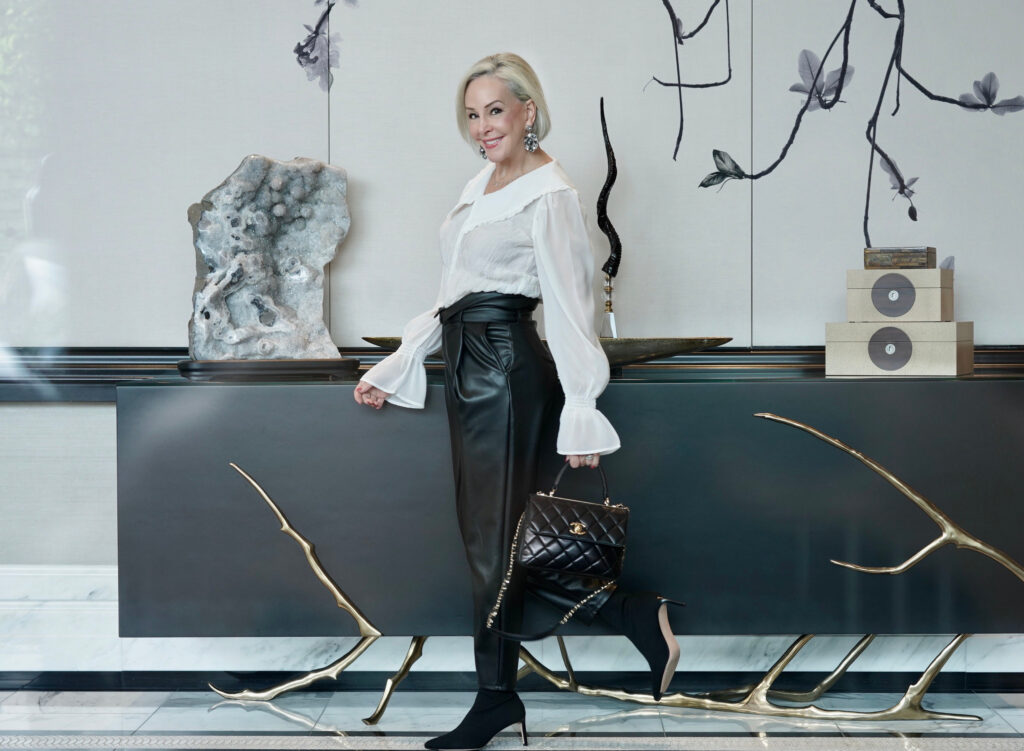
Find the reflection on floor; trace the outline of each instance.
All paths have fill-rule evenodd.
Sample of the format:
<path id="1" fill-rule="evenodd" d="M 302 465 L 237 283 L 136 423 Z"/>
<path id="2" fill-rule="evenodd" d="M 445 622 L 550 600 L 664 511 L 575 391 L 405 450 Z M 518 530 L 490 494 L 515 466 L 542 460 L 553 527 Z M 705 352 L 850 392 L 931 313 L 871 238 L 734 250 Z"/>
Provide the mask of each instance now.
<path id="1" fill-rule="evenodd" d="M 375 707 L 378 694 L 365 692 L 311 692 L 286 695 L 271 703 L 222 701 L 210 692 L 74 692 L 0 691 L 0 748 L 53 748 L 125 749 L 144 748 L 417 749 L 429 737 L 455 726 L 473 699 L 469 693 L 399 691 L 379 725 L 368 727 L 361 722 Z M 935 693 L 924 701 L 930 709 L 979 715 L 981 722 L 936 721 L 875 723 L 803 721 L 657 707 L 637 707 L 612 700 L 554 692 L 524 692 L 531 749 L 773 749 L 982 749 L 993 751 L 1024 749 L 1024 694 L 972 693 Z M 819 706 L 869 711 L 891 705 L 898 696 L 875 694 L 839 694 L 819 701 Z M 516 736 L 509 731 L 487 748 L 503 749 L 522 748 Z"/>

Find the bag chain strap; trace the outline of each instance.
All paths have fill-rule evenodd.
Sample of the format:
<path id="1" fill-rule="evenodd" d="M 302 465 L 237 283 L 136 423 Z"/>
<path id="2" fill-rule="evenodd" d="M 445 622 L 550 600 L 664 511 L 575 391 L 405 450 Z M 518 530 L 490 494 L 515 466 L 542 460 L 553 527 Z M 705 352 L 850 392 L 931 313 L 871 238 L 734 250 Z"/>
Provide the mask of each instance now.
<path id="1" fill-rule="evenodd" d="M 575 604 L 562 618 L 559 625 L 565 625 L 575 614 L 579 609 L 595 597 L 608 589 L 615 584 L 615 580 L 610 580 L 601 587 L 590 594 L 582 600 Z"/>
<path id="2" fill-rule="evenodd" d="M 511 578 L 517 553 L 519 537 L 525 516 L 525 511 L 521 516 L 515 532 L 511 548 L 511 552 L 507 571 L 500 588 L 496 602 L 489 614 L 486 623 L 487 628 L 491 628 L 499 610 Z"/>
<path id="3" fill-rule="evenodd" d="M 492 628 L 509 584 L 514 568 L 517 553 L 520 534 L 526 514 L 524 513 L 520 517 L 512 543 L 508 568 L 500 588 L 496 602 L 489 614 L 486 621 L 486 628 Z M 561 618 L 558 625 L 564 625 L 575 615 L 577 611 L 598 595 L 615 585 L 616 580 L 612 579 L 598 589 L 594 591 L 578 602 Z M 610 503 L 606 498 L 605 504 Z"/>

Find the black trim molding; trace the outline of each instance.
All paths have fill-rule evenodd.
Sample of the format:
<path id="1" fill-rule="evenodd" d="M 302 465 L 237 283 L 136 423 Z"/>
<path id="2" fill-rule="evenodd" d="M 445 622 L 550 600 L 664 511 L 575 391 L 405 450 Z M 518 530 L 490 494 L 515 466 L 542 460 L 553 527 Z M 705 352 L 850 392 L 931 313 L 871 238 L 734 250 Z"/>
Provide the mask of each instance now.
<path id="1" fill-rule="evenodd" d="M 6 358 L 0 361 L 0 402 L 114 402 L 117 384 L 156 382 L 185 382 L 178 372 L 177 363 L 188 358 L 187 348 L 42 348 L 27 347 L 8 349 Z M 815 379 L 824 377 L 824 346 L 809 347 L 765 347 L 753 348 L 725 347 L 703 352 L 680 355 L 615 369 L 612 376 L 616 378 L 663 380 L 668 378 L 703 379 Z M 975 378 L 1024 377 L 1024 344 L 975 347 Z M 363 370 L 380 361 L 387 353 L 376 347 L 339 349 L 342 357 L 357 358 Z M 443 367 L 437 358 L 427 360 L 427 370 L 437 372 Z"/>

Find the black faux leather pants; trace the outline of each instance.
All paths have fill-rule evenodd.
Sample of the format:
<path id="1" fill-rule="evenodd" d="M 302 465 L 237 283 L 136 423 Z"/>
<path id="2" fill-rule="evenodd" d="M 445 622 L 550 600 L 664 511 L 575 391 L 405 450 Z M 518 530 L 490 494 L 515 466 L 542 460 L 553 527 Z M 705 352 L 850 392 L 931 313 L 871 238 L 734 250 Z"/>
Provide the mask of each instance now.
<path id="1" fill-rule="evenodd" d="M 496 636 L 484 625 L 506 572 L 512 537 L 529 495 L 542 487 L 537 482 L 550 482 L 564 460 L 555 450 L 559 418 L 564 399 L 552 358 L 539 339 L 532 313 L 539 301 L 524 296 L 474 292 L 439 312 L 443 326 L 442 351 L 445 363 L 446 400 L 450 430 L 458 519 L 472 578 L 475 663 L 480 689 L 513 690 L 517 676 L 519 643 Z M 521 632 L 524 591 L 530 590 L 565 611 L 591 591 L 588 583 L 574 576 L 530 574 L 526 581 L 517 569 L 510 584 L 495 627 L 507 632 Z M 589 623 L 611 593 L 601 593 L 576 614 L 577 619 Z"/>

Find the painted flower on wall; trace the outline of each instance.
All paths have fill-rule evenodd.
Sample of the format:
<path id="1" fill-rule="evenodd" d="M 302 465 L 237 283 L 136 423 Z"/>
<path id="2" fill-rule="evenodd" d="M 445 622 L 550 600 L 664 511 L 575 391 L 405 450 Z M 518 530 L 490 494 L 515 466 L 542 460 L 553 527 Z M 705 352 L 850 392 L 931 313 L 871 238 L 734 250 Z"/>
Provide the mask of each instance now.
<path id="1" fill-rule="evenodd" d="M 822 61 L 812 50 L 803 49 L 798 57 L 798 72 L 801 78 L 801 82 L 792 85 L 788 91 L 800 93 L 804 95 L 812 94 L 807 111 L 813 111 L 826 106 L 826 100 L 834 96 L 839 89 L 841 74 L 843 87 L 848 85 L 854 72 L 853 65 L 847 65 L 845 76 L 841 73 L 842 68 L 833 70 L 823 77 Z"/>
<path id="2" fill-rule="evenodd" d="M 916 192 L 911 188 L 917 181 L 919 177 L 913 177 L 908 179 L 904 179 L 897 165 L 890 159 L 882 155 L 879 159 L 879 164 L 881 168 L 889 177 L 891 190 L 895 191 L 893 198 L 894 201 L 897 196 L 902 196 L 909 201 L 908 215 L 911 220 L 917 221 L 917 210 L 912 201 L 912 197 Z"/>
<path id="3" fill-rule="evenodd" d="M 306 71 L 308 81 L 316 80 L 323 91 L 329 91 L 333 81 L 332 68 L 338 68 L 340 63 L 338 45 L 341 39 L 340 33 L 329 33 L 329 16 L 336 3 L 332 0 L 315 0 L 315 6 L 326 5 L 317 22 L 314 26 L 303 24 L 308 33 L 304 40 L 298 43 L 294 49 L 298 64 Z M 346 4 L 353 7 L 357 6 L 357 0 L 345 0 Z"/>
<path id="4" fill-rule="evenodd" d="M 1009 112 L 1015 112 L 1024 110 L 1024 96 L 1019 95 L 1012 98 L 996 101 L 1000 81 L 994 72 L 989 72 L 980 80 L 975 80 L 973 86 L 973 93 L 968 92 L 961 95 L 958 100 L 961 104 L 970 106 L 973 110 L 978 112 L 988 109 L 1001 116 Z"/>
<path id="5" fill-rule="evenodd" d="M 701 182 L 699 187 L 709 187 L 723 183 L 727 180 L 732 179 L 744 179 L 746 175 L 742 169 L 728 153 L 717 149 L 713 151 L 713 158 L 718 171 L 708 174 Z"/>
<path id="6" fill-rule="evenodd" d="M 912 199 L 917 178 L 905 179 L 893 159 L 878 138 L 879 120 L 884 108 L 894 118 L 901 109 L 901 83 L 907 84 L 929 100 L 976 111 L 990 110 L 1000 116 L 1024 110 L 1024 96 L 998 100 L 999 80 L 993 71 L 973 83 L 973 91 L 954 98 L 932 91 L 908 70 L 905 64 L 903 42 L 907 16 L 906 4 L 901 0 L 894 10 L 888 10 L 876 0 L 866 0 L 867 5 L 881 17 L 894 23 L 894 34 L 888 62 L 865 133 L 870 155 L 867 172 L 863 225 L 865 246 L 872 246 L 869 230 L 872 178 L 876 155 L 881 169 L 888 175 L 891 189 L 910 203 L 907 213 L 910 220 L 917 221 L 918 213 Z M 798 56 L 798 72 L 802 81 L 791 86 L 790 91 L 802 94 L 804 98 L 788 138 L 775 159 L 763 169 L 745 171 L 724 150 L 712 150 L 716 171 L 706 175 L 700 183 L 702 189 L 723 184 L 729 180 L 756 180 L 766 177 L 782 164 L 794 144 L 805 113 L 818 109 L 831 109 L 843 101 L 841 97 L 853 74 L 853 67 L 850 63 L 850 42 L 855 10 L 861 0 L 850 0 L 845 18 L 821 59 L 811 50 L 803 49 Z M 834 51 L 841 55 L 840 66 L 825 75 L 824 67 Z M 673 23 L 673 37 L 678 35 L 679 23 L 669 0 L 663 0 Z M 670 84 L 659 81 L 663 85 L 692 88 L 707 86 L 681 83 Z M 680 128 L 676 144 L 677 153 L 682 131 L 682 108 L 680 99 Z M 714 0 L 705 17 L 705 24 L 720 0 Z M 888 94 L 893 105 L 890 111 L 884 106 Z M 729 6 L 725 1 L 726 29 L 728 29 Z M 677 50 L 681 40 L 674 39 Z M 727 54 L 730 48 L 727 34 Z"/>

